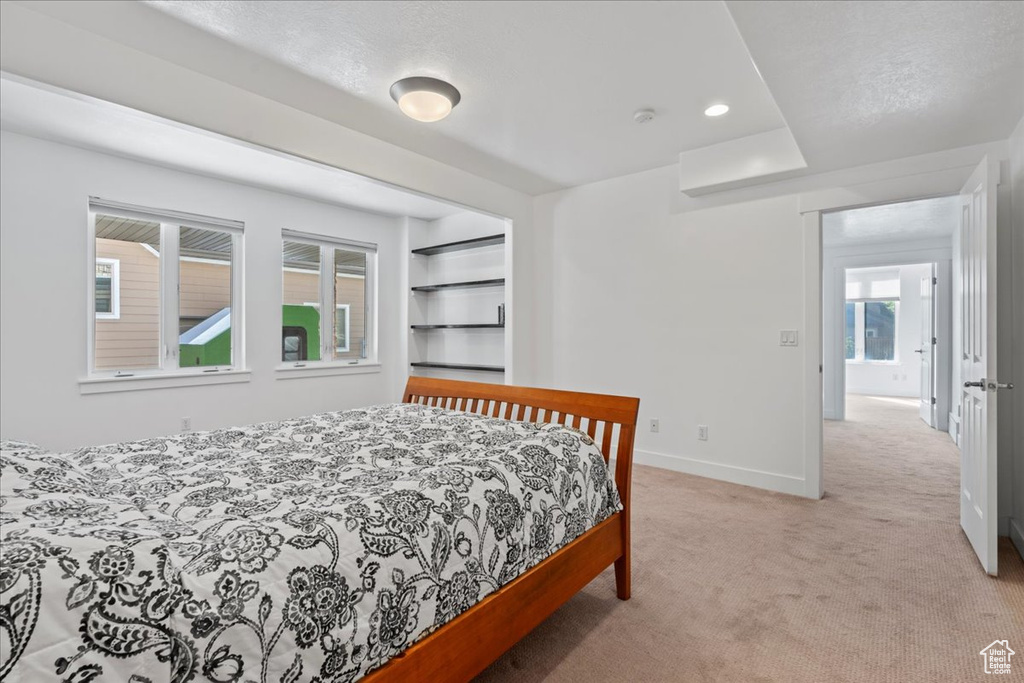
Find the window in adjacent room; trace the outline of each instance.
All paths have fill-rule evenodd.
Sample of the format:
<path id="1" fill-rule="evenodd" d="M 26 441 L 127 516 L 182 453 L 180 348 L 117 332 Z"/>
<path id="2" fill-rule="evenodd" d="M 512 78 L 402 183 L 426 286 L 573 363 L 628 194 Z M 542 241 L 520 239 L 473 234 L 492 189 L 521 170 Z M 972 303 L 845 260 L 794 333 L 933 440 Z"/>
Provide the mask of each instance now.
<path id="1" fill-rule="evenodd" d="M 300 360 L 354 363 L 375 362 L 375 351 L 372 334 L 374 321 L 374 275 L 376 264 L 376 245 L 336 240 L 303 233 L 284 232 L 283 239 L 282 327 L 304 330 L 308 348 L 306 359 L 296 359 L 286 346 L 282 348 L 282 362 L 291 363 Z"/>
<path id="2" fill-rule="evenodd" d="M 241 279 L 236 264 L 241 262 L 242 224 L 237 222 L 92 199 L 90 210 L 95 280 L 91 299 L 96 319 L 91 334 L 90 376 L 128 376 L 217 371 L 241 367 Z"/>
<path id="3" fill-rule="evenodd" d="M 856 357 L 856 303 L 848 300 L 845 304 L 845 317 L 844 334 L 845 360 L 854 360 Z"/>
<path id="4" fill-rule="evenodd" d="M 894 300 L 868 301 L 863 303 L 864 311 L 864 361 L 891 361 L 895 359 L 896 325 L 896 314 L 898 302 Z"/>
<path id="5" fill-rule="evenodd" d="M 899 306 L 900 276 L 898 268 L 865 268 L 846 270 L 846 291 L 844 337 L 845 355 L 846 361 L 861 362 L 891 362 L 896 360 L 897 323 Z"/>
<path id="6" fill-rule="evenodd" d="M 877 301 L 846 301 L 845 343 L 846 360 L 862 362 L 890 362 L 896 360 L 896 347 L 898 300 L 881 300 Z"/>

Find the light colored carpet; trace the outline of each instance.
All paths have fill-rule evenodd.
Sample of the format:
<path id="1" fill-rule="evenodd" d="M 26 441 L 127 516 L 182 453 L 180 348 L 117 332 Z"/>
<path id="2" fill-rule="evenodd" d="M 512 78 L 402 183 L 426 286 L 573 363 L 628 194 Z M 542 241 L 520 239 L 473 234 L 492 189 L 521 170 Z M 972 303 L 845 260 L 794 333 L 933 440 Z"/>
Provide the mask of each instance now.
<path id="1" fill-rule="evenodd" d="M 918 420 L 915 406 L 883 399 L 851 397 L 848 421 L 826 425 L 825 499 L 813 501 L 646 467 L 636 467 L 634 481 L 634 597 L 626 603 L 615 599 L 613 573 L 607 571 L 477 678 L 479 682 L 518 681 L 851 681 L 966 681 L 984 679 L 980 650 L 995 639 L 1007 639 L 1016 651 L 1009 680 L 1024 679 L 1024 564 L 1005 538 L 1000 549 L 1000 578 L 985 576 L 958 524 L 958 451 L 946 435 L 927 428 Z"/>

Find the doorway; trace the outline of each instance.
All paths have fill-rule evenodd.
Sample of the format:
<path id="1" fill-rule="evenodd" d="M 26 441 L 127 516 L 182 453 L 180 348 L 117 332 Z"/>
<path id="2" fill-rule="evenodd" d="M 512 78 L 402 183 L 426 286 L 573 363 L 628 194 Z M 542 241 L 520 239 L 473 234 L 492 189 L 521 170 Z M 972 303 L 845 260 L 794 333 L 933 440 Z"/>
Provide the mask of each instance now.
<path id="1" fill-rule="evenodd" d="M 957 411 L 950 409 L 954 374 L 952 370 L 953 346 L 952 258 L 959 215 L 959 197 L 951 196 L 836 211 L 822 214 L 822 263 L 823 417 L 834 422 L 847 419 L 848 395 L 912 399 L 921 420 L 931 428 L 949 432 L 951 412 L 956 436 Z"/>
<path id="2" fill-rule="evenodd" d="M 999 540 L 1014 528 L 1007 501 L 1012 500 L 1011 457 L 998 458 L 1000 452 L 1012 453 L 1014 425 L 998 417 L 1005 407 L 1012 411 L 1012 367 L 997 365 L 997 358 L 1013 358 L 1014 341 L 997 322 L 1012 301 L 1012 270 L 999 270 L 998 264 L 1009 259 L 1013 243 L 1013 228 L 1000 196 L 1000 162 L 985 156 L 966 179 L 957 196 L 925 200 L 897 200 L 912 184 L 878 185 L 856 192 L 858 201 L 890 201 L 858 209 L 841 209 L 837 200 L 853 198 L 824 194 L 808 199 L 804 214 L 805 272 L 821 286 L 808 289 L 805 310 L 808 329 L 822 331 L 807 360 L 818 363 L 815 374 L 809 366 L 805 378 L 808 390 L 806 439 L 808 491 L 820 498 L 825 492 L 825 478 L 831 493 L 835 482 L 827 475 L 830 437 L 835 446 L 837 432 L 847 423 L 843 347 L 836 331 L 842 308 L 836 304 L 837 292 L 845 287 L 845 267 L 880 265 L 873 263 L 839 264 L 832 255 L 826 256 L 836 235 L 845 235 L 843 218 L 870 215 L 862 212 L 902 211 L 918 203 L 948 201 L 957 210 L 952 239 L 932 235 L 922 240 L 902 240 L 886 234 L 896 226 L 883 227 L 878 242 L 888 243 L 881 250 L 877 244 L 838 245 L 850 249 L 849 257 L 863 257 L 869 253 L 885 259 L 888 266 L 917 262 L 938 264 L 938 293 L 943 292 L 941 264 L 949 256 L 952 292 L 950 309 L 937 305 L 936 312 L 951 310 L 949 342 L 943 348 L 940 323 L 936 354 L 951 354 L 951 410 L 946 416 L 948 435 L 921 425 L 929 436 L 937 436 L 960 455 L 956 464 L 958 516 L 962 535 L 986 572 L 995 576 L 1010 539 Z M 912 472 L 907 487 L 893 492 L 913 496 L 913 488 L 929 475 L 929 467 Z M 941 398 L 932 418 L 938 423 L 942 419 Z M 935 250 L 938 255 L 924 255 L 917 249 Z M 863 447 L 852 449 L 862 454 L 874 452 Z M 999 401 L 999 393 L 1008 394 L 1006 404 Z M 913 259 L 902 258 L 914 251 Z M 899 449 L 890 450 L 898 459 Z"/>
<path id="3" fill-rule="evenodd" d="M 821 216 L 822 253 L 823 427 L 823 478 L 829 496 L 849 498 L 878 509 L 887 509 L 886 519 L 910 518 L 924 509 L 952 518 L 957 509 L 960 457 L 955 438 L 956 410 L 951 410 L 953 339 L 952 263 L 960 211 L 959 197 L 953 196 L 834 211 Z"/>
<path id="4" fill-rule="evenodd" d="M 887 405 L 906 404 L 914 408 L 919 418 L 930 428 L 947 431 L 952 380 L 950 362 L 950 332 L 949 259 L 938 261 L 877 266 L 843 267 L 843 288 L 835 294 L 842 298 L 838 329 L 832 331 L 841 337 L 841 367 L 833 368 L 833 382 L 842 387 L 841 404 L 832 419 L 845 419 L 852 396 L 901 399 L 882 402 Z M 833 263 L 842 263 L 843 259 L 833 257 Z"/>

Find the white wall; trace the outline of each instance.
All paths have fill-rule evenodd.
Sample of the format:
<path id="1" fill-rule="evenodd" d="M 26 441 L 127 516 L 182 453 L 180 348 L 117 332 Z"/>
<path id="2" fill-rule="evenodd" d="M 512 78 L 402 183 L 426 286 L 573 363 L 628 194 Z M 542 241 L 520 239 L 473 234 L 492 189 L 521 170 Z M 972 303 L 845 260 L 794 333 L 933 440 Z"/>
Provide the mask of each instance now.
<path id="1" fill-rule="evenodd" d="M 63 448 L 176 433 L 182 417 L 191 416 L 194 429 L 201 430 L 398 400 L 406 376 L 403 319 L 405 292 L 400 279 L 406 257 L 403 221 L 153 166 L 2 131 L 0 151 L 0 267 L 4 275 L 0 299 L 0 426 L 3 437 L 29 440 L 51 448 Z M 252 375 L 249 383 L 81 395 L 77 380 L 85 375 L 88 314 L 83 283 L 87 281 L 86 241 L 88 196 L 238 220 L 245 222 L 246 348 Z M 383 367 L 381 373 L 280 380 L 273 369 L 280 364 L 280 231 L 283 227 L 379 244 L 379 356 Z"/>
<path id="2" fill-rule="evenodd" d="M 931 277 L 932 264 L 919 264 L 899 267 L 900 281 L 900 296 L 897 321 L 897 347 L 894 363 L 881 363 L 846 361 L 846 388 L 848 393 L 919 398 L 921 385 L 921 356 L 913 351 L 921 347 L 922 307 L 920 278 Z"/>
<path id="3" fill-rule="evenodd" d="M 779 330 L 803 328 L 803 228 L 795 195 L 672 214 L 671 201 L 678 192 L 674 169 L 668 168 L 632 175 L 539 197 L 536 225 L 551 236 L 550 247 L 537 255 L 538 287 L 550 302 L 550 336 L 544 345 L 551 356 L 540 364 L 551 369 L 546 383 L 567 389 L 609 392 L 641 397 L 640 424 L 636 439 L 636 461 L 799 494 L 805 493 L 803 426 L 805 347 L 779 347 Z M 697 441 L 697 424 L 709 425 L 709 441 Z M 652 435 L 647 426 L 650 418 L 660 419 L 660 432 Z"/>

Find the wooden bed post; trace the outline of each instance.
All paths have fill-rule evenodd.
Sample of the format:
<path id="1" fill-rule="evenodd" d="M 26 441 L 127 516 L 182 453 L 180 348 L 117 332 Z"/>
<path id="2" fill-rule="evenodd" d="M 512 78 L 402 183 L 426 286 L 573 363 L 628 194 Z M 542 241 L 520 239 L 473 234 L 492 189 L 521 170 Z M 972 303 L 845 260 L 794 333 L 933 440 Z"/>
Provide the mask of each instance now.
<path id="1" fill-rule="evenodd" d="M 616 484 L 623 507 L 621 529 L 623 553 L 621 557 L 615 561 L 615 572 L 617 597 L 621 600 L 629 600 L 631 595 L 631 540 L 630 536 L 631 486 L 631 475 L 633 456 L 634 432 L 636 426 L 623 424 L 620 428 L 620 435 L 616 458 L 615 474 Z"/>

